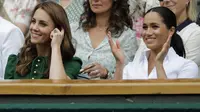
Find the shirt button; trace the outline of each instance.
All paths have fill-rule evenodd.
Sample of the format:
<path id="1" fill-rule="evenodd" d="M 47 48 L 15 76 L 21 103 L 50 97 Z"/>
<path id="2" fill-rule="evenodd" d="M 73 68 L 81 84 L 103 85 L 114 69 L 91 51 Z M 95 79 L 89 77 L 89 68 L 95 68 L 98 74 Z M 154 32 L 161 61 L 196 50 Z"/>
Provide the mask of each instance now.
<path id="1" fill-rule="evenodd" d="M 35 66 L 38 67 L 37 63 Z"/>
<path id="2" fill-rule="evenodd" d="M 36 72 L 38 71 L 34 71 L 34 74 L 38 73 Z"/>
<path id="3" fill-rule="evenodd" d="M 31 78 L 34 79 L 34 77 Z"/>
<path id="4" fill-rule="evenodd" d="M 40 62 L 40 59 L 36 60 L 39 62 Z"/>

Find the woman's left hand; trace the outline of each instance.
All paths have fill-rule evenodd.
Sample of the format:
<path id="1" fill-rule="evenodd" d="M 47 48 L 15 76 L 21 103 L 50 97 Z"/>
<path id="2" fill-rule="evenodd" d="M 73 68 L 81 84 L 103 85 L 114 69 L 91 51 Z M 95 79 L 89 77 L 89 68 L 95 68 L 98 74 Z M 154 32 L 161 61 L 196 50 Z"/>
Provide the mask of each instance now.
<path id="1" fill-rule="evenodd" d="M 156 62 L 161 63 L 163 63 L 165 57 L 168 52 L 169 48 L 170 48 L 171 40 L 172 36 L 170 35 L 169 35 L 167 40 L 162 47 L 162 50 L 157 54 L 156 58 Z"/>
<path id="2" fill-rule="evenodd" d="M 59 47 L 60 47 L 61 44 L 64 37 L 64 30 L 62 27 L 61 31 L 57 28 L 56 28 L 51 32 L 50 36 L 51 40 L 52 38 L 51 45 L 52 48 L 56 46 Z"/>
<path id="3" fill-rule="evenodd" d="M 85 67 L 81 70 L 81 72 L 88 73 L 88 74 L 91 78 L 95 78 L 99 77 L 103 78 L 107 78 L 108 71 L 107 70 L 107 69 L 98 63 L 95 63 L 91 64 Z"/>

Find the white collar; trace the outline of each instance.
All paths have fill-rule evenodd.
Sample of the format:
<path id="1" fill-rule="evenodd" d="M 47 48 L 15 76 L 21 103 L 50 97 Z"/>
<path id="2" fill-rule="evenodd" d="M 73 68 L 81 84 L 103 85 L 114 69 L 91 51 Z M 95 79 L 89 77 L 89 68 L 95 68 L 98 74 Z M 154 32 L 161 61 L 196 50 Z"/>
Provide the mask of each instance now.
<path id="1" fill-rule="evenodd" d="M 172 47 L 170 47 L 166 56 L 164 60 L 164 63 L 166 61 L 167 62 L 171 60 L 175 57 L 178 56 L 175 51 Z M 148 59 L 150 51 L 150 49 L 146 48 L 145 48 L 141 55 L 140 59 L 139 57 L 140 62 L 144 60 L 145 58 Z"/>

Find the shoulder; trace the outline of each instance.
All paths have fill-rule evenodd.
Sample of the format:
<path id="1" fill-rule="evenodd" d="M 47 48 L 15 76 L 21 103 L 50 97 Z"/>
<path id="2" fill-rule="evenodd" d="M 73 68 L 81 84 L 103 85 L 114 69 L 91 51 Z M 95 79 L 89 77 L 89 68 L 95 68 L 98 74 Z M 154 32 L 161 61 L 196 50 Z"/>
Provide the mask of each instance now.
<path id="1" fill-rule="evenodd" d="M 79 27 L 79 23 L 77 22 L 72 22 L 71 24 L 70 22 L 70 27 L 72 32 L 75 32 Z"/>
<path id="2" fill-rule="evenodd" d="M 190 24 L 183 29 L 183 31 L 184 31 L 191 34 L 200 34 L 200 29 L 199 25 L 196 24 L 196 23 L 192 23 Z"/>
<path id="3" fill-rule="evenodd" d="M 119 40 L 122 40 L 126 38 L 126 39 L 130 38 L 128 39 L 135 38 L 136 38 L 135 34 L 135 30 L 133 30 L 130 28 L 125 27 L 123 32 L 122 33 L 119 37 Z"/>
<path id="4" fill-rule="evenodd" d="M 17 60 L 18 60 L 18 56 L 14 54 L 11 54 L 8 58 L 8 60 L 14 60 L 12 61 Z"/>
<path id="5" fill-rule="evenodd" d="M 185 67 L 188 68 L 188 67 L 192 69 L 196 69 L 197 68 L 198 70 L 198 67 L 196 63 L 191 60 L 183 58 L 184 57 L 181 57 L 175 53 L 175 51 L 171 48 L 168 54 L 169 54 L 169 56 L 171 63 L 173 66 L 174 67 L 178 67 L 181 71 L 181 69 L 185 69 Z"/>
<path id="6" fill-rule="evenodd" d="M 15 68 L 18 61 L 18 56 L 13 54 L 9 56 L 8 59 L 6 69 L 8 69 Z"/>
<path id="7" fill-rule="evenodd" d="M 24 35 L 23 34 L 19 28 L 9 21 L 6 20 L 0 17 L 0 22 L 1 26 L 0 24 L 0 29 L 3 33 L 8 34 L 14 32 L 16 32 L 20 34 L 20 35 Z"/>
<path id="8" fill-rule="evenodd" d="M 82 63 L 81 59 L 77 57 L 74 57 L 70 60 L 68 60 L 64 61 L 64 65 L 67 66 L 80 65 L 82 65 Z"/>
<path id="9" fill-rule="evenodd" d="M 179 77 L 180 77 L 183 78 L 181 77 L 190 78 L 199 78 L 198 67 L 196 63 L 190 60 L 186 59 L 184 59 L 183 62 L 184 62 L 182 66 L 181 67 L 180 71 L 179 72 Z"/>
<path id="10" fill-rule="evenodd" d="M 113 38 L 113 40 L 119 40 L 119 42 L 120 42 L 122 46 L 126 46 L 127 43 L 134 44 L 134 46 L 137 45 L 136 35 L 135 34 L 135 30 L 133 30 L 129 28 L 126 27 L 121 35 L 117 38 Z"/>

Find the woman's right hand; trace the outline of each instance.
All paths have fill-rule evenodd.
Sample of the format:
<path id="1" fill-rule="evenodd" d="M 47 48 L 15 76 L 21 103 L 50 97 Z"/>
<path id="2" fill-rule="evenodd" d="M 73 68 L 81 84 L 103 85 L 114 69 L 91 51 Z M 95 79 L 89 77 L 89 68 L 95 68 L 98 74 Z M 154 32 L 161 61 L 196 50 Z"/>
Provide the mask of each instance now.
<path id="1" fill-rule="evenodd" d="M 111 48 L 111 50 L 115 58 L 117 63 L 124 64 L 124 59 L 125 61 L 123 51 L 121 50 L 119 41 L 117 39 L 116 44 L 114 43 L 111 36 L 111 32 L 108 32 L 107 37 L 108 35 L 109 44 Z"/>
<path id="2" fill-rule="evenodd" d="M 62 42 L 64 37 L 64 30 L 62 27 L 61 31 L 57 28 L 56 28 L 51 32 L 50 36 L 51 40 L 52 38 L 51 45 L 52 48 L 56 47 L 60 48 Z"/>

